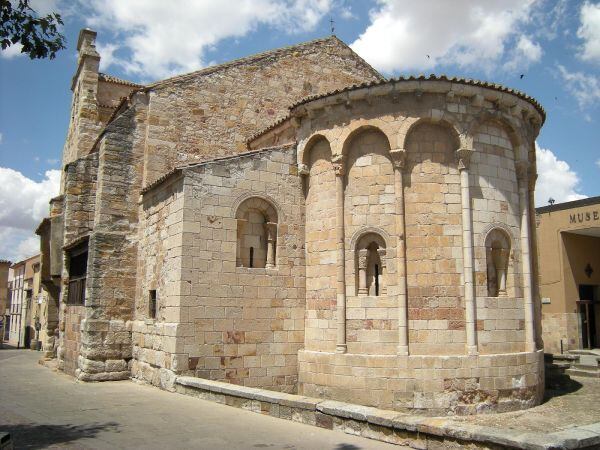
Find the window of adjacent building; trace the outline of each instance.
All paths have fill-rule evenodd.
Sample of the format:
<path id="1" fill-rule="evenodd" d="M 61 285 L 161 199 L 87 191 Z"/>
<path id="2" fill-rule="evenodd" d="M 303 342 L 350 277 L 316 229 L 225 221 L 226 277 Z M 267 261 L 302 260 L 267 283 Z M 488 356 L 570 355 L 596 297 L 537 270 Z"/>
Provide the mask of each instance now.
<path id="1" fill-rule="evenodd" d="M 150 291 L 149 289 L 149 318 L 154 319 L 156 318 L 157 312 L 157 293 L 155 289 L 151 289 Z"/>
<path id="2" fill-rule="evenodd" d="M 69 276 L 68 293 L 67 300 L 69 304 L 76 304 L 83 305 L 85 302 L 85 292 L 87 273 L 88 245 L 86 241 L 85 243 L 78 246 L 68 251 Z"/>

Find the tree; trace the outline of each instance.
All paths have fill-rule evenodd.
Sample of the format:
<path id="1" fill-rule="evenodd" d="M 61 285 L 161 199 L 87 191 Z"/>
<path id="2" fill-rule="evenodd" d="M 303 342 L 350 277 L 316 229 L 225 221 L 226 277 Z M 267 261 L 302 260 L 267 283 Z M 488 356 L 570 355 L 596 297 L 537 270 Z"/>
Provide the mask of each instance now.
<path id="1" fill-rule="evenodd" d="M 63 22 L 60 15 L 54 12 L 43 17 L 38 16 L 37 12 L 30 7 L 29 0 L 0 0 L 0 16 L 1 20 L 0 33 L 0 44 L 3 50 L 12 45 L 21 44 L 21 53 L 27 54 L 31 59 L 46 58 L 54 59 L 58 51 L 65 48 L 65 38 L 57 29 Z"/>

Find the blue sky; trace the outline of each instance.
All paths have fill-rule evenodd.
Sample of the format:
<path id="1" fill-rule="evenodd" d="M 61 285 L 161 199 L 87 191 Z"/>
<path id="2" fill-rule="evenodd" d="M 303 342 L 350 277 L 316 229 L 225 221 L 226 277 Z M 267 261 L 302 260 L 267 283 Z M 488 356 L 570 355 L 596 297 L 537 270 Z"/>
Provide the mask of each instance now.
<path id="1" fill-rule="evenodd" d="M 67 130 L 71 97 L 70 82 L 76 68 L 76 45 L 79 29 L 87 26 L 98 31 L 98 49 L 102 57 L 102 71 L 137 82 L 148 82 L 266 50 L 329 35 L 331 17 L 337 35 L 386 76 L 435 73 L 485 79 L 518 89 L 538 99 L 549 115 L 538 139 L 538 166 L 537 205 L 544 205 L 550 196 L 560 202 L 600 194 L 600 1 L 534 0 L 475 1 L 471 0 L 398 0 L 374 1 L 314 0 L 240 0 L 233 2 L 218 0 L 177 1 L 151 0 L 36 0 L 31 2 L 39 12 L 58 11 L 63 14 L 67 47 L 55 60 L 32 61 L 20 54 L 15 46 L 0 54 L 0 258 L 22 258 L 36 251 L 37 243 L 31 232 L 47 211 L 47 199 L 56 194 L 62 149 Z"/>

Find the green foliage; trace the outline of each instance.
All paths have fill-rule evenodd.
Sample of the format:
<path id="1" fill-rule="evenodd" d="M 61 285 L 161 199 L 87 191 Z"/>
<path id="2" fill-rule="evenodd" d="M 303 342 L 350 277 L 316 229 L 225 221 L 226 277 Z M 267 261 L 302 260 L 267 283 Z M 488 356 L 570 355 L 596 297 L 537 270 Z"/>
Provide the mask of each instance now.
<path id="1" fill-rule="evenodd" d="M 0 16 L 1 20 L 0 31 L 0 44 L 3 50 L 14 44 L 22 44 L 21 53 L 26 53 L 31 59 L 46 58 L 54 59 L 58 51 L 65 48 L 65 38 L 58 30 L 59 25 L 64 25 L 59 13 L 51 13 L 41 18 L 29 5 L 29 0 L 0 0 Z"/>

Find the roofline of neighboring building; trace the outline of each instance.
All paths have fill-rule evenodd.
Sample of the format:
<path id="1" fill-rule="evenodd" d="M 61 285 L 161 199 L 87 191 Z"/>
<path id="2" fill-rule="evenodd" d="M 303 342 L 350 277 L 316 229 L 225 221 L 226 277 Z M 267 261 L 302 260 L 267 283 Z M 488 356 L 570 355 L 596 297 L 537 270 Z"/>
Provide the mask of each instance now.
<path id="1" fill-rule="evenodd" d="M 11 265 L 10 268 L 14 268 L 18 266 L 26 264 L 29 261 L 36 258 L 40 257 L 41 255 L 42 254 L 38 253 L 37 254 L 22 260 L 16 262 Z"/>
<path id="2" fill-rule="evenodd" d="M 565 210 L 573 208 L 587 206 L 591 205 L 600 204 L 600 196 L 596 196 L 594 197 L 590 197 L 583 199 L 560 203 L 536 208 L 536 213 L 540 214 L 557 211 Z"/>
<path id="3" fill-rule="evenodd" d="M 143 188 L 141 189 L 140 193 L 142 196 L 162 184 L 175 175 L 180 173 L 185 169 L 187 169 L 202 166 L 217 162 L 236 159 L 275 150 L 280 150 L 293 147 L 297 144 L 295 143 L 288 143 L 290 144 L 285 144 L 248 151 L 232 155 L 224 156 L 188 164 L 188 165 L 177 167 L 168 172 Z"/>
<path id="4" fill-rule="evenodd" d="M 13 263 L 10 260 L 0 259 L 0 264 L 7 264 L 11 265 Z"/>

